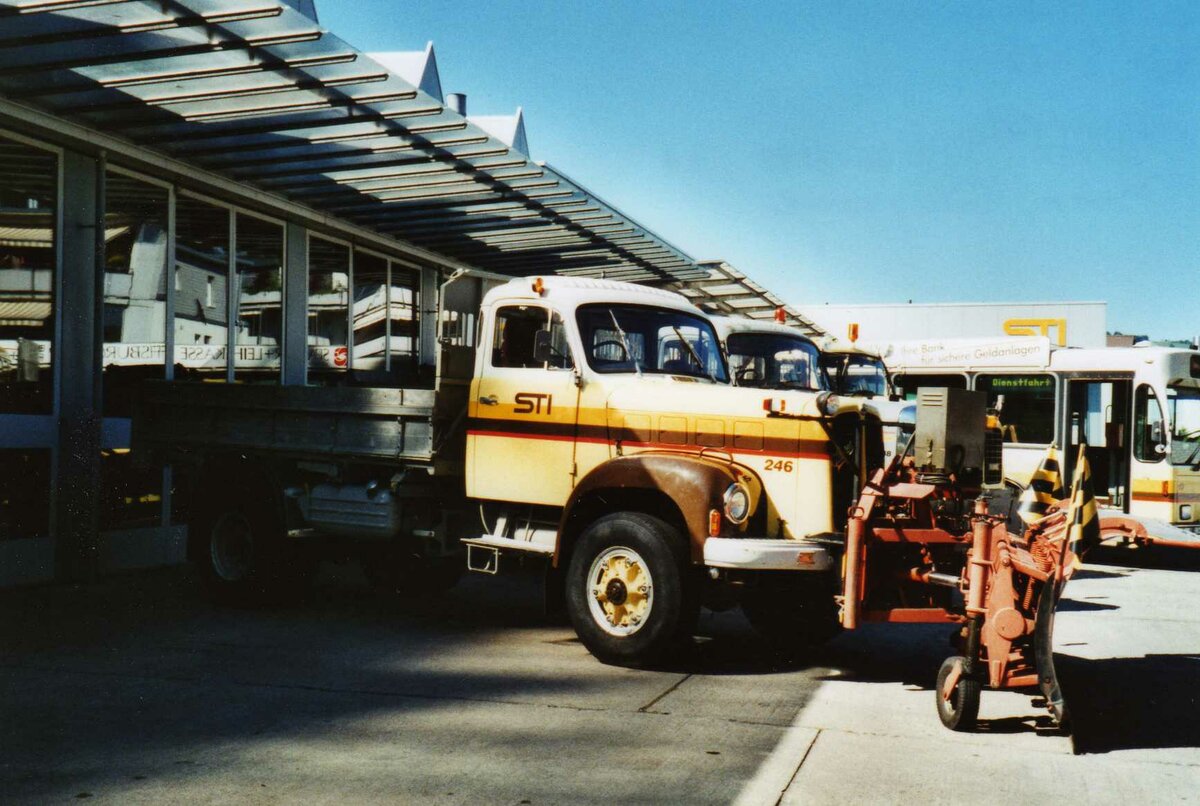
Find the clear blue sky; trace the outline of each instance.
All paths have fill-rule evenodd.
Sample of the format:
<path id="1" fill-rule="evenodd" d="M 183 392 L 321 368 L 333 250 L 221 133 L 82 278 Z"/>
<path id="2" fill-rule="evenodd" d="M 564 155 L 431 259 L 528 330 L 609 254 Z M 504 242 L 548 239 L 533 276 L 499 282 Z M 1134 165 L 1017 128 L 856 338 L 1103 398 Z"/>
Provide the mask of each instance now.
<path id="1" fill-rule="evenodd" d="M 465 91 L 472 114 L 502 114 L 524 106 L 532 156 L 555 165 L 696 258 L 725 258 L 794 303 L 1062 299 L 1108 301 L 1108 328 L 1171 339 L 1200 335 L 1200 3 L 1012 3 L 578 2 L 398 2 L 394 0 L 316 0 L 322 24 L 362 50 L 417 50 L 433 39 L 445 92 Z"/>

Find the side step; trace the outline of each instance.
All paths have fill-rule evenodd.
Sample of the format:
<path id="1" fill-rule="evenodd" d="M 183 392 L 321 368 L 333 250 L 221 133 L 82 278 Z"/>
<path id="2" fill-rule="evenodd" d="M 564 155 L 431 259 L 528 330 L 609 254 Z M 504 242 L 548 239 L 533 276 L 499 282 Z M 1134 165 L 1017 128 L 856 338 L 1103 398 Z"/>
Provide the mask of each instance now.
<path id="1" fill-rule="evenodd" d="M 543 556 L 551 556 L 554 552 L 554 547 L 525 541 L 518 541 L 511 538 L 492 535 L 484 535 L 477 538 L 465 538 L 461 541 L 467 548 L 467 570 L 493 575 L 498 573 L 500 555 L 502 551 L 516 551 Z"/>

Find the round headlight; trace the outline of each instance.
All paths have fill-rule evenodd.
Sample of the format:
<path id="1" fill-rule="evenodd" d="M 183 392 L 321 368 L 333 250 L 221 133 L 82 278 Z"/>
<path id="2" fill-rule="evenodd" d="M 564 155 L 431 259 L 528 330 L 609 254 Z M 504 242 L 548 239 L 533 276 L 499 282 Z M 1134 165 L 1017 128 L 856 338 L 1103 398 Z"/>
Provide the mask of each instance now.
<path id="1" fill-rule="evenodd" d="M 837 396 L 830 392 L 822 392 L 818 394 L 816 401 L 818 407 L 823 414 L 827 416 L 833 416 L 837 412 L 840 402 Z"/>
<path id="2" fill-rule="evenodd" d="M 750 495 L 746 488 L 734 482 L 726 491 L 723 498 L 725 518 L 734 524 L 740 524 L 746 521 L 750 512 Z"/>
<path id="3" fill-rule="evenodd" d="M 1185 504 L 1179 506 L 1179 519 L 1182 521 L 1192 521 L 1193 510 L 1191 504 Z"/>

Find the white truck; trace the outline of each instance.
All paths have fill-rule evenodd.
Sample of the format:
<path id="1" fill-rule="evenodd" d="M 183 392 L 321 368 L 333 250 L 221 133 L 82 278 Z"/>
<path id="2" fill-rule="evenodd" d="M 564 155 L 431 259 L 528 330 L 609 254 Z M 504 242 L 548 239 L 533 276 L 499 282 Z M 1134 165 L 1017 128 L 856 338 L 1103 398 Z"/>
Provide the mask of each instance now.
<path id="1" fill-rule="evenodd" d="M 134 451 L 190 471 L 194 516 L 189 529 L 189 553 L 215 596 L 247 598 L 301 582 L 314 560 L 327 552 L 353 553 L 374 580 L 408 594 L 428 594 L 453 583 L 462 567 L 493 574 L 512 558 L 543 560 L 582 642 L 602 661 L 628 664 L 654 661 L 691 632 L 700 606 L 725 607 L 740 603 L 758 629 L 794 641 L 821 640 L 839 629 L 835 597 L 847 512 L 869 475 L 883 465 L 881 426 L 861 398 L 838 396 L 819 388 L 816 364 L 808 363 L 810 381 L 790 388 L 734 388 L 711 321 L 678 294 L 610 281 L 550 277 L 504 282 L 462 273 L 443 285 L 439 298 L 440 350 L 433 388 L 377 388 L 149 383 L 134 422 Z"/>

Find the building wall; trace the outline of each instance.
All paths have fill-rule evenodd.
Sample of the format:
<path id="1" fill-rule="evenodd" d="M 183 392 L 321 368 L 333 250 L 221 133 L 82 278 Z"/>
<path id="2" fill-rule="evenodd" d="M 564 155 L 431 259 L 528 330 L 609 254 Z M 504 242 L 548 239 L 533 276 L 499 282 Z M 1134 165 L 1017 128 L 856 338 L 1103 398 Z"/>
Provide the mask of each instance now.
<path id="1" fill-rule="evenodd" d="M 934 338 L 990 338 L 1006 336 L 1047 336 L 1055 346 L 1104 347 L 1106 343 L 1106 302 L 1036 302 L 1032 303 L 975 303 L 852 305 L 796 305 L 802 315 L 813 320 L 838 338 L 846 338 L 850 323 L 858 323 L 858 340 L 871 343 Z"/>

